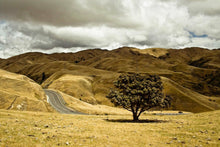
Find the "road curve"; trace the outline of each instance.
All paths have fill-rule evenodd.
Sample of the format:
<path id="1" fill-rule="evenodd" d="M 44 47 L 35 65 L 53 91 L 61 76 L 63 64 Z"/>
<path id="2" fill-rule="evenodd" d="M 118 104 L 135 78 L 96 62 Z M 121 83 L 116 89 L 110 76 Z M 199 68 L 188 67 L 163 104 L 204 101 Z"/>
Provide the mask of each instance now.
<path id="1" fill-rule="evenodd" d="M 85 113 L 78 112 L 66 106 L 65 107 L 65 102 L 61 95 L 56 92 L 52 90 L 48 90 L 44 89 L 45 93 L 47 96 L 49 104 L 57 111 L 60 113 L 67 114 L 83 114 Z"/>

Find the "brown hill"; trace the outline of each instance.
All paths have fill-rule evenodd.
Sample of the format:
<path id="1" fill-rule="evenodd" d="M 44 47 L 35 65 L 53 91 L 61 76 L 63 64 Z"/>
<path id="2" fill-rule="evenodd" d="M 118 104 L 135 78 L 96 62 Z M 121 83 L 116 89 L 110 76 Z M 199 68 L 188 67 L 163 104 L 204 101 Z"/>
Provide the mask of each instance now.
<path id="1" fill-rule="evenodd" d="M 107 50 L 95 49 L 89 49 L 91 50 L 78 51 L 80 52 L 72 53 L 56 53 L 49 55 L 51 57 L 58 61 L 69 61 L 73 62 L 78 63 L 82 61 L 88 60 L 89 59 L 100 55 L 105 53 L 106 51 L 107 53 Z"/>
<path id="2" fill-rule="evenodd" d="M 42 111 L 46 112 L 51 111 L 50 107 L 47 103 L 46 97 L 43 90 L 40 85 L 37 84 L 32 80 L 25 76 L 12 73 L 2 70 L 0 70 L 0 83 L 1 81 L 0 90 L 0 109 L 24 110 L 37 111 Z"/>
<path id="3" fill-rule="evenodd" d="M 140 49 L 142 50 L 138 49 L 131 49 L 134 51 L 138 52 L 142 54 L 147 54 L 151 55 L 155 57 L 159 57 L 167 54 L 168 53 L 168 49 L 160 48 L 150 48 L 146 49 Z"/>
<path id="4" fill-rule="evenodd" d="M 79 74 L 70 71 L 61 73 L 56 73 L 46 80 L 42 85 L 52 89 L 55 89 L 84 101 L 90 103 L 95 104 L 99 104 L 112 105 L 105 97 L 108 93 L 110 88 L 113 87 L 112 82 L 117 78 L 119 74 L 109 73 L 105 73 L 104 71 L 96 76 L 89 76 L 89 73 L 87 73 L 87 77 L 85 72 L 83 76 L 79 76 Z M 203 95 L 191 90 L 186 88 L 167 78 L 162 77 L 162 81 L 164 86 L 164 92 L 169 95 L 173 97 L 173 101 L 172 105 L 170 109 L 174 110 L 178 110 L 196 112 L 210 111 L 213 110 L 220 109 L 220 101 L 219 97 L 210 97 Z"/>
<path id="5" fill-rule="evenodd" d="M 46 54 L 40 53 L 24 53 L 26 54 L 19 55 L 9 58 L 6 60 L 0 61 L 0 66 L 1 68 L 12 72 L 19 73 L 19 71 L 23 69 L 24 67 L 41 63 L 45 63 L 54 61 L 55 59 L 52 58 Z"/>
<path id="6" fill-rule="evenodd" d="M 162 59 L 169 63 L 175 64 L 184 63 L 192 66 L 204 68 L 219 68 L 220 58 L 220 50 L 210 50 L 201 48 L 191 47 L 193 48 L 188 48 L 177 50 L 170 49 L 166 55 L 160 56 L 160 59 Z"/>
<path id="7" fill-rule="evenodd" d="M 208 95 L 216 95 L 220 96 L 220 91 L 218 83 L 214 84 L 207 82 L 211 75 L 214 75 L 212 81 L 219 81 L 218 78 L 219 68 L 220 63 L 219 50 L 210 50 L 198 48 L 188 48 L 180 50 L 170 49 L 151 49 L 147 53 L 147 49 L 143 51 L 133 48 L 120 48 L 106 53 L 101 56 L 96 57 L 83 61 L 77 64 L 93 67 L 99 69 L 117 72 L 121 73 L 124 72 L 132 72 L 149 73 L 158 74 L 164 76 L 173 80 L 179 84 L 203 94 Z M 200 59 L 201 58 L 208 58 L 209 60 L 204 67 L 199 67 L 191 65 L 192 61 Z M 154 56 L 148 55 L 153 53 L 151 52 L 155 52 Z M 155 56 L 160 54 L 163 56 L 155 57 Z"/>
<path id="8" fill-rule="evenodd" d="M 174 105 L 172 107 L 173 109 L 190 111 L 195 112 L 206 111 L 215 109 L 219 109 L 220 89 L 219 68 L 220 62 L 219 60 L 220 50 L 210 50 L 199 48 L 189 48 L 177 50 L 175 49 L 165 49 L 157 48 L 141 50 L 136 48 L 125 47 L 110 51 L 97 49 L 83 51 L 75 53 L 59 53 L 53 54 L 29 53 L 12 57 L 6 60 L 0 60 L 0 68 L 13 72 L 19 73 L 27 76 L 39 83 L 46 88 L 53 88 L 87 102 L 94 104 L 100 104 L 113 105 L 105 98 L 111 86 L 113 88 L 113 82 L 118 77 L 120 73 L 135 72 L 149 74 L 157 74 L 169 80 L 164 80 L 165 92 L 175 97 Z M 188 92 L 184 96 L 183 91 Z"/>
<path id="9" fill-rule="evenodd" d="M 179 110 L 189 111 L 194 112 L 198 112 L 214 110 L 220 109 L 220 101 L 219 97 L 211 97 L 203 95 L 191 90 L 186 88 L 167 78 L 163 77 L 162 78 L 164 88 L 164 92 L 169 95 L 173 98 L 172 103 L 172 105 L 170 109 Z"/>
<path id="10" fill-rule="evenodd" d="M 45 81 L 43 82 L 42 86 L 45 88 L 49 88 L 58 90 L 62 92 L 70 95 L 86 102 L 88 102 L 92 104 L 104 104 L 112 106 L 111 102 L 105 97 L 108 93 L 110 88 L 113 87 L 113 81 L 117 78 L 119 74 L 102 70 L 99 70 L 82 66 L 75 66 L 74 70 L 69 69 L 71 70 L 66 69 L 61 71 L 56 72 Z M 72 67 L 74 68 L 74 64 Z"/>

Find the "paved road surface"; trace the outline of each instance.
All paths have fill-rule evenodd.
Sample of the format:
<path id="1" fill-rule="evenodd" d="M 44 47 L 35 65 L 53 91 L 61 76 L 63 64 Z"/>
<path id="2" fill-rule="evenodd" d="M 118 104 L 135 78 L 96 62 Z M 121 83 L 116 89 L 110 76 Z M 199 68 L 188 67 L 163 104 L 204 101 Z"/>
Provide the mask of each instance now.
<path id="1" fill-rule="evenodd" d="M 78 112 L 66 106 L 65 107 L 65 102 L 61 95 L 56 92 L 52 90 L 45 90 L 47 89 L 44 90 L 48 98 L 48 101 L 52 107 L 56 110 L 61 113 L 68 114 L 83 114 L 85 113 Z"/>

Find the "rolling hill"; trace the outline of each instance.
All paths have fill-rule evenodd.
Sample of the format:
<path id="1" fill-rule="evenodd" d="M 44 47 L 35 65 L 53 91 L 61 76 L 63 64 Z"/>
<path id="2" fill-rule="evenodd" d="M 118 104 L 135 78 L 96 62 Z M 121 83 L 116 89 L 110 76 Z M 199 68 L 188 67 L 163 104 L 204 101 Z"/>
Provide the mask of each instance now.
<path id="1" fill-rule="evenodd" d="M 32 80 L 25 76 L 12 73 L 2 70 L 0 70 L 0 84 L 1 82 L 0 89 L 0 109 L 14 110 L 18 110 L 35 111 L 49 112 L 53 111 L 52 109 L 47 103 L 46 97 L 43 90 L 41 86 L 36 83 Z"/>
<path id="2" fill-rule="evenodd" d="M 198 112 L 214 110 L 219 109 L 220 99 L 220 67 L 220 50 L 209 50 L 201 48 L 171 49 L 154 48 L 142 50 L 136 48 L 124 47 L 110 51 L 98 49 L 81 51 L 76 53 L 57 53 L 53 54 L 33 53 L 27 53 L 9 58 L 10 59 L 0 60 L 0 68 L 8 71 L 25 75 L 32 79 L 44 88 L 48 88 L 55 89 L 86 102 L 93 104 L 102 104 L 112 106 L 109 100 L 105 97 L 108 93 L 110 88 L 113 87 L 113 83 L 121 73 L 131 73 L 135 72 L 143 74 L 157 74 L 162 77 L 164 86 L 164 93 L 171 95 L 174 99 L 171 109 Z"/>

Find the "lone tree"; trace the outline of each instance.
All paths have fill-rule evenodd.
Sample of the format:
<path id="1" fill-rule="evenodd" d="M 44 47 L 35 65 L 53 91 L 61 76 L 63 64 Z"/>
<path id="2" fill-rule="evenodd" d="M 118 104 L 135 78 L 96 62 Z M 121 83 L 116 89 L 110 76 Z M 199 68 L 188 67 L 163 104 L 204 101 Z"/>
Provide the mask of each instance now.
<path id="1" fill-rule="evenodd" d="M 118 90 L 111 90 L 107 97 L 108 98 L 117 106 L 121 106 L 129 111 L 133 112 L 133 121 L 138 121 L 140 115 L 145 111 L 151 108 L 159 106 L 165 108 L 163 107 L 167 107 L 170 105 L 171 97 L 167 96 L 165 96 L 162 92 L 163 88 L 161 80 L 159 76 L 155 75 L 145 75 L 143 76 L 139 74 L 124 74 L 120 76 L 114 84 L 117 89 Z"/>

